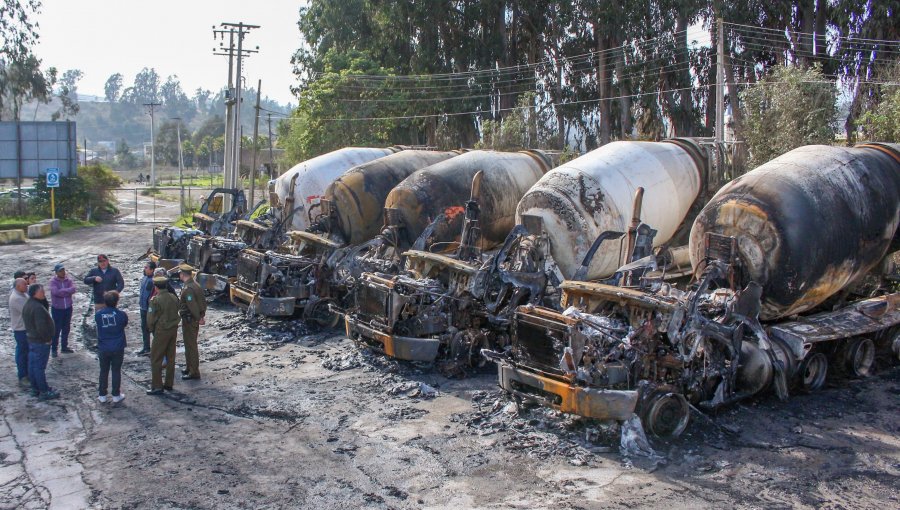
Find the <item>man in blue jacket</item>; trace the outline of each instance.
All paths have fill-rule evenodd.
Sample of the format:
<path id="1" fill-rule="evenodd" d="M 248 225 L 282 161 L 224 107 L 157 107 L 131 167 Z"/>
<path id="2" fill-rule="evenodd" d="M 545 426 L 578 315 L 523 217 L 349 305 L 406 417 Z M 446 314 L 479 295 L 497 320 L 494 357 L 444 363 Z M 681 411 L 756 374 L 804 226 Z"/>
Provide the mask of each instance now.
<path id="1" fill-rule="evenodd" d="M 105 307 L 103 296 L 105 292 L 112 290 L 121 293 L 124 288 L 124 281 L 122 276 L 118 269 L 110 265 L 108 257 L 104 254 L 97 255 L 98 266 L 90 270 L 84 279 L 84 284 L 93 286 L 93 301 L 95 305 L 95 312 Z"/>
<path id="2" fill-rule="evenodd" d="M 105 307 L 95 313 L 98 336 L 98 357 L 100 365 L 99 390 L 98 400 L 102 403 L 108 402 L 107 390 L 110 368 L 112 371 L 112 400 L 115 404 L 124 400 L 124 395 L 121 391 L 121 369 L 126 345 L 125 330 L 128 323 L 128 315 L 117 307 L 119 296 L 118 291 L 106 291 L 103 296 Z"/>
<path id="3" fill-rule="evenodd" d="M 147 311 L 149 307 L 149 303 L 154 291 L 153 277 L 156 267 L 156 263 L 148 260 L 143 269 L 143 275 L 140 281 L 139 308 L 140 308 L 142 338 L 143 344 L 141 350 L 135 352 L 136 355 L 143 356 L 149 356 L 150 350 L 150 331 L 147 325 Z"/>

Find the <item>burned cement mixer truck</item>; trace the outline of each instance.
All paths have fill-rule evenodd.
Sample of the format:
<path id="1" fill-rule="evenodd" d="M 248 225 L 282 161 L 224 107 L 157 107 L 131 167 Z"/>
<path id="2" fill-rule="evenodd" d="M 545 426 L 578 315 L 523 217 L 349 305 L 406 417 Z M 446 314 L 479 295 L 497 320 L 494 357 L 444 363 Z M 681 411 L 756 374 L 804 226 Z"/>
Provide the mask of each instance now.
<path id="1" fill-rule="evenodd" d="M 900 145 L 868 144 L 855 147 L 805 146 L 791 151 L 726 184 L 706 205 L 692 224 L 689 248 L 694 274 L 691 285 L 681 290 L 657 278 L 639 277 L 629 282 L 570 280 L 563 283 L 560 311 L 538 306 L 521 306 L 515 314 L 510 347 L 504 350 L 483 353 L 498 364 L 500 385 L 519 399 L 536 401 L 568 413 L 605 420 L 627 420 L 637 413 L 646 431 L 658 437 L 677 436 L 688 426 L 691 405 L 707 410 L 768 391 L 786 399 L 792 392 L 819 390 L 831 372 L 861 378 L 871 373 L 877 354 L 895 361 L 900 353 L 900 301 L 896 263 L 900 217 Z"/>
<path id="2" fill-rule="evenodd" d="M 353 167 L 328 185 L 316 214 L 307 229 L 290 231 L 286 242 L 273 250 L 245 249 L 239 256 L 237 278 L 231 288 L 231 301 L 240 308 L 250 308 L 261 315 L 290 317 L 301 311 L 306 319 L 324 326 L 335 326 L 340 316 L 330 310 L 330 306 L 342 306 L 346 293 L 346 279 L 335 273 L 338 266 L 350 247 L 369 241 L 378 235 L 382 226 L 385 199 L 393 188 L 416 171 L 456 156 L 460 153 L 424 150 L 405 150 Z"/>
<path id="3" fill-rule="evenodd" d="M 405 270 L 395 278 L 379 279 L 378 275 L 365 275 L 368 291 L 380 290 L 379 299 L 368 296 L 357 301 L 382 309 L 382 301 L 389 303 L 377 318 L 369 318 L 369 326 L 389 355 L 402 359 L 439 362 L 438 368 L 447 375 L 460 376 L 486 362 L 479 352 L 485 348 L 505 348 L 509 343 L 509 328 L 513 314 L 519 305 L 534 304 L 552 306 L 560 281 L 576 272 L 575 257 L 599 260 L 605 265 L 593 268 L 594 273 L 611 274 L 618 265 L 606 259 L 620 257 L 620 239 L 635 244 L 637 230 L 628 228 L 632 213 L 631 201 L 612 198 L 632 194 L 642 185 L 649 189 L 654 208 L 647 214 L 662 224 L 662 232 L 655 237 L 655 246 L 662 245 L 686 229 L 684 218 L 700 209 L 696 205 L 704 186 L 708 158 L 703 148 L 693 140 L 674 140 L 662 143 L 628 142 L 612 144 L 554 169 L 542 176 L 516 203 L 510 202 L 510 215 L 519 208 L 518 224 L 507 223 L 501 231 L 480 210 L 491 196 L 485 189 L 486 174 L 476 174 L 466 206 L 459 244 L 451 254 L 434 253 L 428 250 L 411 250 L 405 253 Z M 600 230 L 621 229 L 622 235 L 609 238 L 609 243 L 591 248 Z M 348 318 L 348 332 L 366 338 L 366 332 L 358 333 Z M 560 215 L 566 220 L 583 219 L 573 226 L 559 222 Z M 646 248 L 648 255 L 654 244 L 651 238 Z M 486 234 L 489 225 L 496 228 Z"/>
<path id="4" fill-rule="evenodd" d="M 187 261 L 199 271 L 197 280 L 205 290 L 218 294 L 227 291 L 229 284 L 237 277 L 239 253 L 248 248 L 263 251 L 276 248 L 284 243 L 288 232 L 298 229 L 303 231 L 309 224 L 310 218 L 319 209 L 322 196 L 330 183 L 351 167 L 400 151 L 399 147 L 387 148 L 343 148 L 311 159 L 296 165 L 270 184 L 269 210 L 264 214 L 251 219 L 237 221 L 233 230 L 225 235 L 200 235 L 192 237 L 188 246 Z"/>
<path id="5" fill-rule="evenodd" d="M 547 154 L 537 151 L 510 153 L 487 151 L 473 151 L 415 173 L 391 192 L 386 202 L 388 223 L 377 242 L 364 257 L 351 259 L 352 263 L 366 262 L 368 270 L 361 273 L 352 289 L 351 307 L 345 317 L 348 336 L 398 359 L 431 361 L 446 351 L 469 350 L 469 340 L 459 337 L 457 343 L 451 342 L 448 328 L 458 315 L 473 311 L 465 306 L 467 288 L 476 283 L 473 279 L 486 260 L 485 254 L 501 246 L 514 226 L 515 208 L 520 198 L 552 166 L 552 160 Z M 480 319 L 472 315 L 472 320 L 481 325 Z"/>

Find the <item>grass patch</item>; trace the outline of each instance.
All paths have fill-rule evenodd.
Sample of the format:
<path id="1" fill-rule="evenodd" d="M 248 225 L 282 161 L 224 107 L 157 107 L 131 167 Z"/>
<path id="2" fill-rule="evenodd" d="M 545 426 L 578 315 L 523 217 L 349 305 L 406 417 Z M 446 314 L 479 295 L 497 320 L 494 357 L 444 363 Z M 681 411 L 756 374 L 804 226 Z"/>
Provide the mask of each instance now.
<path id="1" fill-rule="evenodd" d="M 46 218 L 42 216 L 32 216 L 8 217 L 0 218 L 0 230 L 9 230 L 18 229 L 27 230 L 28 226 L 38 223 Z M 83 227 L 96 226 L 97 222 L 90 222 L 78 219 L 60 219 L 60 231 L 64 232 Z"/>
<path id="2" fill-rule="evenodd" d="M 178 217 L 173 223 L 174 226 L 182 228 L 189 228 L 192 226 L 194 210 L 187 210 L 184 214 Z"/>

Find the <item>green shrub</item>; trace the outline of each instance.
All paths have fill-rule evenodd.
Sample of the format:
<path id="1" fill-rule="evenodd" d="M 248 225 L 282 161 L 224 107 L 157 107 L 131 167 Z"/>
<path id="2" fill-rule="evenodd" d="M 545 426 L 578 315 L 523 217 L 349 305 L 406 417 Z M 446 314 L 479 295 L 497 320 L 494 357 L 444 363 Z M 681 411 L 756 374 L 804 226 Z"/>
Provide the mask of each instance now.
<path id="1" fill-rule="evenodd" d="M 101 165 L 79 166 L 77 176 L 60 177 L 60 185 L 55 192 L 56 218 L 66 219 L 107 220 L 118 214 L 114 193 L 114 189 L 122 185 L 121 179 L 107 167 Z M 50 216 L 50 189 L 46 187 L 46 180 L 39 179 L 35 183 L 37 196 L 31 203 L 32 208 L 43 215 Z"/>

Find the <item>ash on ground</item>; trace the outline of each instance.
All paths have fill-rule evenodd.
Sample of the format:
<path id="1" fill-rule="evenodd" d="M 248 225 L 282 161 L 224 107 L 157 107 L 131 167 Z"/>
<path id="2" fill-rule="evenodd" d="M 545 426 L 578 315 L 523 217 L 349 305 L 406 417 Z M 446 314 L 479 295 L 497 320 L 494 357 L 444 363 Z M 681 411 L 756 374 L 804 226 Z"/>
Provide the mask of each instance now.
<path id="1" fill-rule="evenodd" d="M 582 418 L 543 407 L 520 404 L 502 390 L 490 391 L 475 391 L 472 395 L 473 412 L 451 416 L 451 420 L 461 424 L 470 432 L 480 436 L 499 435 L 498 443 L 510 451 L 517 451 L 537 460 L 549 456 L 563 457 L 571 464 L 577 466 L 593 465 L 602 461 L 597 455 L 617 451 L 620 435 L 620 426 L 615 422 L 599 422 Z"/>

